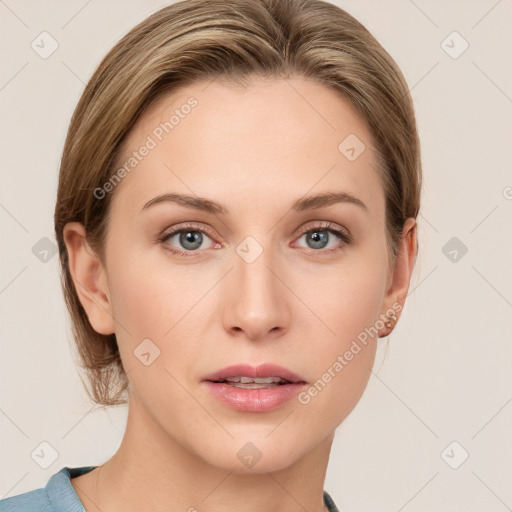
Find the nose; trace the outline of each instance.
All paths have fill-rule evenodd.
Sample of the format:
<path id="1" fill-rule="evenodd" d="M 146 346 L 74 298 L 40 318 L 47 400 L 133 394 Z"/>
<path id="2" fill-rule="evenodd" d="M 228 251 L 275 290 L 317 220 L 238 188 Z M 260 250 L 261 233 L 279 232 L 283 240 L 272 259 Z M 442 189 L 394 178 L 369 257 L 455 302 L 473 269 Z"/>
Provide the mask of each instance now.
<path id="1" fill-rule="evenodd" d="M 224 327 L 230 334 L 255 340 L 273 339 L 282 335 L 289 329 L 290 316 L 289 299 L 292 294 L 287 290 L 277 264 L 272 258 L 271 250 L 265 250 L 255 261 L 249 262 L 245 260 L 237 254 L 234 255 L 234 267 L 227 277 L 227 281 L 225 289 L 223 320 Z"/>

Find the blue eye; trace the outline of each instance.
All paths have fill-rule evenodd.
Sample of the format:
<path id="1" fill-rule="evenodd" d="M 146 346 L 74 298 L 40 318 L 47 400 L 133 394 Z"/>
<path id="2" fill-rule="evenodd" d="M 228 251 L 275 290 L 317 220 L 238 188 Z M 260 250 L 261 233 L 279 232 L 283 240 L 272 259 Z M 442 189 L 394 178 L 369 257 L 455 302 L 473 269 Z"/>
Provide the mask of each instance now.
<path id="1" fill-rule="evenodd" d="M 342 245 L 351 243 L 351 238 L 349 234 L 337 228 L 332 223 L 328 223 L 324 225 L 317 226 L 303 233 L 300 238 L 305 237 L 309 248 L 320 252 L 320 250 L 328 248 L 327 250 L 322 252 L 330 252 L 334 249 L 339 248 L 339 244 L 332 238 L 342 240 Z"/>
<path id="2" fill-rule="evenodd" d="M 209 248 L 220 247 L 220 244 L 215 243 L 208 234 L 205 229 L 194 225 L 181 225 L 167 231 L 160 237 L 159 241 L 164 245 L 166 249 L 173 253 L 184 256 L 192 256 L 209 247 L 203 247 L 208 238 L 213 245 Z M 329 222 L 326 222 L 308 229 L 300 235 L 299 240 L 305 237 L 307 246 L 306 247 L 314 252 L 323 253 L 329 253 L 338 250 L 352 242 L 351 234 Z"/>
<path id="3" fill-rule="evenodd" d="M 193 231 L 187 230 L 185 231 L 181 231 L 171 237 L 169 236 L 168 238 L 171 242 L 172 238 L 178 237 L 178 240 L 181 246 L 187 250 L 191 251 L 199 249 L 203 241 L 203 233 L 198 231 Z"/>
<path id="4" fill-rule="evenodd" d="M 182 226 L 165 233 L 160 240 L 161 242 L 166 244 L 167 248 L 172 252 L 188 256 L 191 253 L 197 252 L 201 247 L 206 238 L 210 238 L 205 231 L 194 226 Z M 177 239 L 174 242 L 173 239 Z"/>
<path id="5" fill-rule="evenodd" d="M 306 243 L 311 243 L 311 248 L 316 249 L 324 249 L 329 243 L 333 233 L 334 232 L 323 229 L 321 230 L 316 230 L 310 231 L 301 236 L 306 236 Z"/>

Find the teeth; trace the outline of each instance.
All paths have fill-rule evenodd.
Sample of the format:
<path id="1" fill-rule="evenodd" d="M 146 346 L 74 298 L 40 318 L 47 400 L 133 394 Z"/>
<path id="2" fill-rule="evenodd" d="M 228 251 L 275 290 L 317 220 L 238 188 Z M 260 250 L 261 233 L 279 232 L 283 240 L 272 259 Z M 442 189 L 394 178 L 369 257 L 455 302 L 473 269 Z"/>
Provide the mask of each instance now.
<path id="1" fill-rule="evenodd" d="M 244 383 L 228 382 L 228 385 L 239 388 L 248 389 L 264 389 L 274 387 L 276 387 L 280 385 L 279 383 Z"/>
<path id="2" fill-rule="evenodd" d="M 286 381 L 278 377 L 255 378 L 251 378 L 242 376 L 240 377 L 232 377 L 224 379 L 226 381 L 232 383 L 236 383 L 249 384 L 253 383 L 260 384 L 269 384 L 285 382 Z"/>

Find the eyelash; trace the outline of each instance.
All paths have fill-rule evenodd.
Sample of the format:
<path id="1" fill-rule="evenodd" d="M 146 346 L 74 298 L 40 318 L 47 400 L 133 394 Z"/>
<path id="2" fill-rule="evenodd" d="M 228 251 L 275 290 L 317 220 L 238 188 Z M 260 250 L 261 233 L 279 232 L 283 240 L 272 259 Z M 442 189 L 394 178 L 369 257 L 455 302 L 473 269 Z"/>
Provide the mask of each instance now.
<path id="1" fill-rule="evenodd" d="M 165 245 L 165 249 L 175 254 L 190 257 L 199 252 L 199 250 L 184 251 L 165 244 L 166 240 L 177 234 L 184 232 L 198 232 L 206 235 L 213 239 L 212 234 L 206 229 L 202 227 L 201 228 L 193 224 L 184 224 L 170 230 L 166 231 L 159 237 L 158 241 L 163 245 Z M 301 233 L 298 238 L 300 238 L 306 234 L 318 231 L 326 231 L 334 235 L 342 240 L 342 246 L 351 244 L 353 241 L 352 236 L 347 232 L 337 227 L 337 225 L 327 221 L 325 221 L 306 230 Z M 325 250 L 319 249 L 310 249 L 308 250 L 317 253 L 331 253 L 341 249 L 339 246 L 338 247 Z"/>

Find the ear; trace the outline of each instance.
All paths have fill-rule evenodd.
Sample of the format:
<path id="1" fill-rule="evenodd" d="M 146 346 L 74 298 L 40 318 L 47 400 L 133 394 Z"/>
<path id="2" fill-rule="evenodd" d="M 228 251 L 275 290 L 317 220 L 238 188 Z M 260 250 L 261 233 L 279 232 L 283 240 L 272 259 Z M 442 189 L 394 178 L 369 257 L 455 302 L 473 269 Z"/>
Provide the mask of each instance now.
<path id="1" fill-rule="evenodd" d="M 108 335 L 115 332 L 115 323 L 113 318 L 109 290 L 104 267 L 99 257 L 87 243 L 85 227 L 77 222 L 70 222 L 64 227 L 63 235 L 67 250 L 69 270 L 80 301 L 94 330 L 100 334 Z"/>
<path id="2" fill-rule="evenodd" d="M 404 224 L 401 241 L 392 273 L 388 281 L 388 288 L 383 303 L 384 310 L 381 313 L 380 317 L 384 323 L 384 328 L 379 331 L 379 337 L 383 337 L 387 336 L 391 333 L 399 318 L 405 302 L 409 288 L 410 282 L 416 259 L 417 253 L 417 224 L 414 218 L 408 218 Z M 388 327 L 385 325 L 388 320 L 392 324 Z M 395 317 L 392 316 L 394 311 Z"/>

